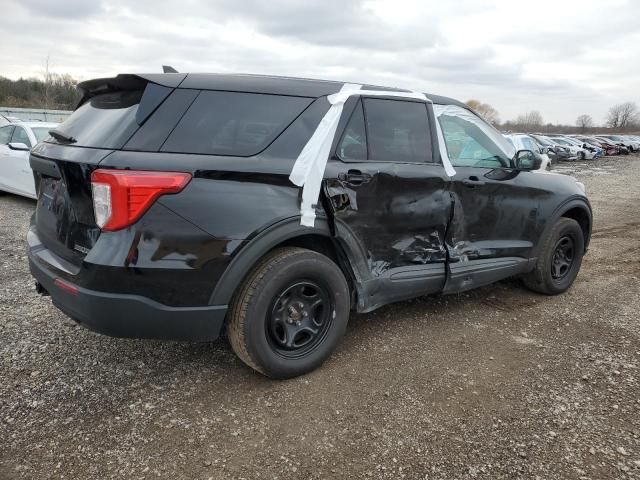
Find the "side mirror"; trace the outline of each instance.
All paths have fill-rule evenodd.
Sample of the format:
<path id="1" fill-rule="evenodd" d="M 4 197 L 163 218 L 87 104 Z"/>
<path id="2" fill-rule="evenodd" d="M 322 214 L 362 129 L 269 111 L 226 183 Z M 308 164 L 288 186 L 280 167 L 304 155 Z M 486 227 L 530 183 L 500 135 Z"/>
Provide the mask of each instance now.
<path id="1" fill-rule="evenodd" d="M 529 150 L 520 150 L 515 153 L 514 159 L 514 164 L 516 169 L 526 171 L 535 170 L 539 169 L 542 163 L 542 160 L 540 156 Z"/>
<path id="2" fill-rule="evenodd" d="M 27 145 L 21 142 L 12 142 L 8 144 L 8 146 L 11 150 L 22 151 L 28 151 L 31 149 Z"/>

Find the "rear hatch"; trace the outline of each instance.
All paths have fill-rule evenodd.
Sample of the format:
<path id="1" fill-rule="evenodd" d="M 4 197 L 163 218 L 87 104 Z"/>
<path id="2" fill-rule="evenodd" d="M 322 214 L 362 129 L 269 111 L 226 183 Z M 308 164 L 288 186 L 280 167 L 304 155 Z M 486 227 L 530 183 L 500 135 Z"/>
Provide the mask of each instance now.
<path id="1" fill-rule="evenodd" d="M 115 150 L 121 149 L 144 121 L 167 96 L 173 89 L 154 84 L 141 77 L 133 75 L 121 75 L 111 79 L 94 80 L 78 85 L 83 94 L 80 105 L 66 121 L 53 130 L 50 137 L 36 146 L 31 153 L 30 161 L 35 177 L 38 194 L 38 201 L 34 218 L 36 233 L 43 245 L 55 254 L 73 264 L 79 265 L 98 239 L 101 232 L 95 222 L 90 177 L 100 162 Z"/>

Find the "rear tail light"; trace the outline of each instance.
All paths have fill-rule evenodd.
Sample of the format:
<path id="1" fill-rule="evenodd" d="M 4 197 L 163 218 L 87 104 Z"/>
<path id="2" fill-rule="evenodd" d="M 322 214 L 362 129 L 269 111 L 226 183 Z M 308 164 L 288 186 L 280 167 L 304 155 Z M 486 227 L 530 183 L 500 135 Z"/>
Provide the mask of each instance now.
<path id="1" fill-rule="evenodd" d="M 78 294 L 78 288 L 75 286 L 59 278 L 54 279 L 54 285 L 55 285 L 60 289 L 65 292 L 75 296 L 79 295 Z"/>
<path id="2" fill-rule="evenodd" d="M 191 174 L 180 172 L 161 172 L 99 169 L 92 172 L 91 179 L 93 201 L 96 224 L 104 231 L 115 231 L 128 227 L 137 221 L 160 195 L 179 193 L 191 181 Z"/>

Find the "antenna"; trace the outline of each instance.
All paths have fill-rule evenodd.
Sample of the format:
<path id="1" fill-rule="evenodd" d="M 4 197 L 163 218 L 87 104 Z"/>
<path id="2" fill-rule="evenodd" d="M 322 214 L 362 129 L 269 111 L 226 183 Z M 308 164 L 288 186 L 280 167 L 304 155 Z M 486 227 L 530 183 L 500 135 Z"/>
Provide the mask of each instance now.
<path id="1" fill-rule="evenodd" d="M 165 65 L 162 66 L 163 72 L 164 73 L 179 73 L 176 69 L 171 66 Z"/>

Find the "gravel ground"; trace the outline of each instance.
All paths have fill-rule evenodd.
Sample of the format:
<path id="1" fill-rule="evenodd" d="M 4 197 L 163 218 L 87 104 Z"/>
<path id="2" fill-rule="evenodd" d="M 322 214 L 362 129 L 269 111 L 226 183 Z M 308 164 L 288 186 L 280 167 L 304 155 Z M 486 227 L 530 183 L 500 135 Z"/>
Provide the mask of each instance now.
<path id="1" fill-rule="evenodd" d="M 0 198 L 0 478 L 278 478 L 565 479 L 640 478 L 640 186 L 640 157 L 622 157 L 561 166 L 584 182 L 594 206 L 595 228 L 590 251 L 574 287 L 563 296 L 547 297 L 531 293 L 512 280 L 456 296 L 423 298 L 388 306 L 368 315 L 352 315 L 347 336 L 324 367 L 302 378 L 277 383 L 254 373 L 237 360 L 226 343 L 192 344 L 112 339 L 81 329 L 34 292 L 24 252 L 24 239 L 34 202 L 12 196 Z"/>

